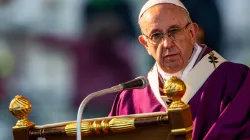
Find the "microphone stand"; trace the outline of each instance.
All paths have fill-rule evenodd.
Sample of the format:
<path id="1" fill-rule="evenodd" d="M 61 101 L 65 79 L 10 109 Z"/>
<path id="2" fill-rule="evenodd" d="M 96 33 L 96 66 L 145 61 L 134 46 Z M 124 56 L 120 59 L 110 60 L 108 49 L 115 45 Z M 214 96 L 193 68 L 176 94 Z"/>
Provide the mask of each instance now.
<path id="1" fill-rule="evenodd" d="M 122 85 L 118 85 L 107 89 L 101 90 L 88 95 L 81 103 L 79 109 L 78 108 L 77 121 L 77 125 L 76 123 L 77 129 L 77 140 L 81 140 L 81 126 L 82 114 L 85 107 L 87 103 L 95 97 L 96 97 L 107 94 L 121 91 L 123 90 L 123 86 Z"/>
<path id="2" fill-rule="evenodd" d="M 135 79 L 122 84 L 117 85 L 110 88 L 98 91 L 88 95 L 81 103 L 78 110 L 77 119 L 77 125 L 76 123 L 77 129 L 77 140 L 81 140 L 81 126 L 82 114 L 85 107 L 88 102 L 95 97 L 102 96 L 100 95 L 105 95 L 110 93 L 119 92 L 125 89 L 140 88 L 144 88 L 148 85 L 148 81 L 145 77 L 141 76 Z"/>

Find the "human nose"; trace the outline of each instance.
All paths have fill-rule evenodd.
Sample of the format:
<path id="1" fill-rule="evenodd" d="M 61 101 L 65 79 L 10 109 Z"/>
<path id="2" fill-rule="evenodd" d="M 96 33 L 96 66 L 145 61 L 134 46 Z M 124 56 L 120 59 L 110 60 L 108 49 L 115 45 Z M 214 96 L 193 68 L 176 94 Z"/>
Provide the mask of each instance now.
<path id="1" fill-rule="evenodd" d="M 166 34 L 165 34 L 162 39 L 163 47 L 167 48 L 171 47 L 171 45 L 172 39 Z"/>

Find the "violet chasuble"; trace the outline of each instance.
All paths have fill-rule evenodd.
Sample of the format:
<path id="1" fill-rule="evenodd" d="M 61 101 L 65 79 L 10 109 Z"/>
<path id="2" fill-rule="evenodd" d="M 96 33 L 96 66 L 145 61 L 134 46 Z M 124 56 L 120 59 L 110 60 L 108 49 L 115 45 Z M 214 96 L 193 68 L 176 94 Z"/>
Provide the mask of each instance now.
<path id="1" fill-rule="evenodd" d="M 188 73 L 187 77 L 183 80 L 187 87 L 187 90 L 182 100 L 190 105 L 193 121 L 193 140 L 208 139 L 223 139 L 227 140 L 236 139 L 250 139 L 250 69 L 245 65 L 228 62 L 218 54 L 207 47 L 203 46 L 202 51 L 197 59 L 196 63 L 192 70 Z M 168 101 L 160 94 L 159 87 L 163 86 L 159 79 L 157 72 L 154 72 L 155 65 L 148 74 L 149 84 L 145 89 L 134 89 L 128 90 L 118 93 L 109 116 L 114 116 L 145 113 L 156 112 L 166 112 L 168 107 L 167 103 Z"/>

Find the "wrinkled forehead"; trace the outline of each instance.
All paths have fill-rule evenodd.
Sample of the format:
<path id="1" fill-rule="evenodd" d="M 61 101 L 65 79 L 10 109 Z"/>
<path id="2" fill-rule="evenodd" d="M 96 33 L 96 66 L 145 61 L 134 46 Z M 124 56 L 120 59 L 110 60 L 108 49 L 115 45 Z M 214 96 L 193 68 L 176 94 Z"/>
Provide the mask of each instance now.
<path id="1" fill-rule="evenodd" d="M 179 7 L 175 5 L 171 4 L 158 4 L 160 5 L 156 5 L 150 8 L 146 11 L 144 13 L 139 20 L 139 22 L 141 29 L 145 31 L 146 30 L 150 27 L 153 26 L 161 27 L 162 26 L 170 26 L 174 24 L 180 24 L 183 22 L 185 22 L 185 11 L 183 10 Z M 165 25 L 162 25 L 163 24 Z"/>
<path id="2" fill-rule="evenodd" d="M 144 20 L 150 17 L 151 18 L 160 18 L 161 16 L 165 18 L 167 18 L 169 16 L 173 16 L 177 15 L 181 13 L 184 13 L 184 11 L 183 11 L 178 7 L 172 4 L 160 4 L 153 6 L 144 12 L 140 19 L 138 20 L 142 19 Z"/>

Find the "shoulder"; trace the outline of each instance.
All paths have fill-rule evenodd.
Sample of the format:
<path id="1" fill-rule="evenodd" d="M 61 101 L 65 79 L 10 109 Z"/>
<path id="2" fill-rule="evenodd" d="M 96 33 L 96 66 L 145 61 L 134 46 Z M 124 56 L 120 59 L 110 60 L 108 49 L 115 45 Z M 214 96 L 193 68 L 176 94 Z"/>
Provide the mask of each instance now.
<path id="1" fill-rule="evenodd" d="M 245 65 L 231 62 L 223 62 L 210 76 L 211 81 L 212 79 L 218 81 L 229 81 L 226 83 L 233 83 L 231 84 L 242 83 L 244 81 L 247 76 L 249 71 L 249 67 Z"/>
<path id="2" fill-rule="evenodd" d="M 248 72 L 249 68 L 249 67 L 243 64 L 231 62 L 232 61 L 227 61 L 223 63 L 214 71 L 223 71 L 228 73 L 237 72 Z M 213 51 L 215 51 L 203 44 L 198 45 L 201 46 L 203 51 L 202 52 L 201 54 L 202 58 L 204 57 L 211 52 Z"/>
<path id="3" fill-rule="evenodd" d="M 220 71 L 222 71 L 230 73 L 245 72 L 247 73 L 249 71 L 249 67 L 243 64 L 235 63 L 228 61 L 223 63 L 215 70 Z"/>

